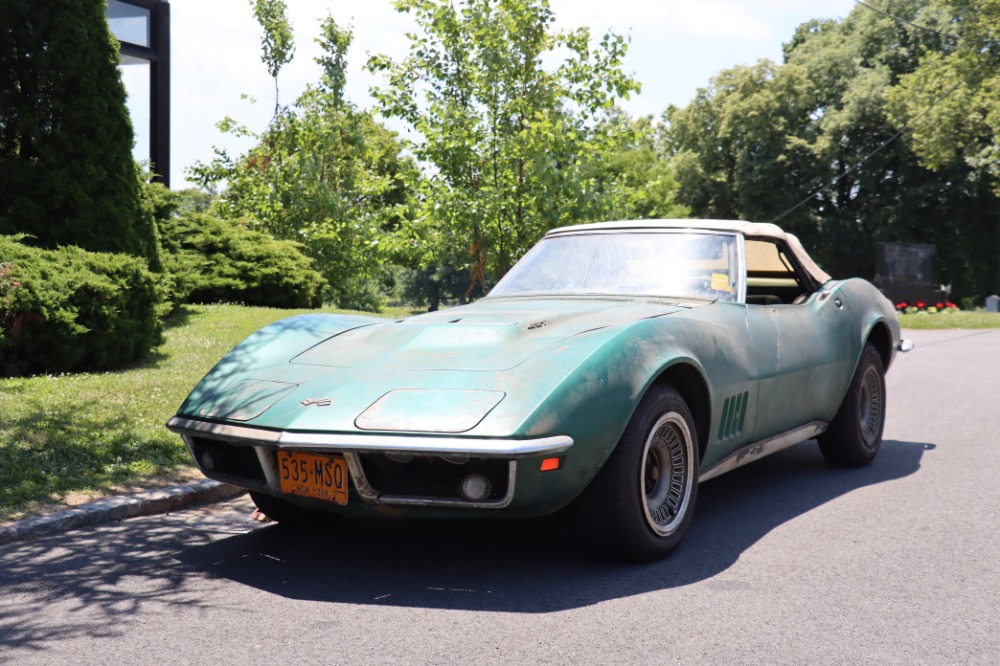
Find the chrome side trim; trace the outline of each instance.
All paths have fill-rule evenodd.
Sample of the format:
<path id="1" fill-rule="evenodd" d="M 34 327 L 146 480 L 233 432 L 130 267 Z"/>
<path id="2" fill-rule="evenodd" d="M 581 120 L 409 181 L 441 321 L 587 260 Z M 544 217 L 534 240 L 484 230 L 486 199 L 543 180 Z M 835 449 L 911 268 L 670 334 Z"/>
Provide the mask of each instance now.
<path id="1" fill-rule="evenodd" d="M 574 443 L 571 437 L 563 435 L 521 440 L 501 439 L 391 435 L 381 435 L 368 433 L 346 434 L 289 432 L 215 423 L 175 416 L 167 422 L 166 427 L 177 434 L 225 440 L 240 440 L 250 444 L 262 444 L 270 448 L 351 453 L 391 453 L 431 455 L 464 454 L 480 458 L 516 458 L 543 455 L 559 455 L 568 450 Z"/>
<path id="2" fill-rule="evenodd" d="M 739 449 L 704 471 L 699 478 L 699 482 L 708 480 L 753 461 L 819 435 L 826 431 L 829 423 L 820 421 L 814 421 L 807 424 L 772 437 L 749 444 Z"/>

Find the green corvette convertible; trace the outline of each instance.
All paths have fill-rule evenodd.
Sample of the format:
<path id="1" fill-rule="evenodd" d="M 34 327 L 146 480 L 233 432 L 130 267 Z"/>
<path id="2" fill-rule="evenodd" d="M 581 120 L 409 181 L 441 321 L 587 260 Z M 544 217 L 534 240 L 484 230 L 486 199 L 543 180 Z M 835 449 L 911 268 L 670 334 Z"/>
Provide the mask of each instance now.
<path id="1" fill-rule="evenodd" d="M 884 376 L 898 350 L 907 350 L 891 303 L 865 279 L 833 280 L 810 259 L 796 238 L 771 224 L 719 221 L 674 220 L 601 223 L 551 230 L 487 295 L 476 303 L 400 320 L 320 314 L 291 317 L 259 330 L 227 354 L 191 393 L 167 426 L 181 436 L 206 476 L 246 488 L 262 512 L 283 523 L 378 509 L 395 514 L 450 516 L 539 516 L 576 503 L 592 532 L 627 558 L 648 560 L 666 556 L 681 542 L 693 516 L 699 482 L 799 442 L 816 438 L 823 455 L 835 465 L 862 466 L 879 452 L 887 404 Z"/>

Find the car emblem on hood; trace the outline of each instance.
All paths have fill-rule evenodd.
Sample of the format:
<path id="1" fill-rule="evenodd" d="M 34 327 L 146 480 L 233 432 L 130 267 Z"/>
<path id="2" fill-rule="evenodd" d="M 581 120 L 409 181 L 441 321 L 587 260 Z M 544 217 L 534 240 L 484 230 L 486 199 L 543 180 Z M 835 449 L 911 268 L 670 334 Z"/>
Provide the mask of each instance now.
<path id="1" fill-rule="evenodd" d="M 331 405 L 331 400 L 327 398 L 309 398 L 301 401 L 301 405 L 305 407 L 312 405 L 319 407 L 323 407 Z"/>

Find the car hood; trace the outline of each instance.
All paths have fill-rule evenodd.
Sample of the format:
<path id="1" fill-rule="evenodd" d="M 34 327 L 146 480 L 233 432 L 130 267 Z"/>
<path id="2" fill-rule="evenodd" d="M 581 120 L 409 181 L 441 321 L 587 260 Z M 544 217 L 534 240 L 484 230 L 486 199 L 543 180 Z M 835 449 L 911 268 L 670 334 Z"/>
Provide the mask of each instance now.
<path id="1" fill-rule="evenodd" d="M 485 299 L 477 303 L 397 321 L 332 315 L 314 315 L 283 320 L 255 334 L 231 352 L 198 385 L 178 411 L 179 416 L 236 422 L 267 428 L 341 432 L 372 431 L 464 433 L 476 428 L 476 433 L 496 435 L 512 433 L 550 393 L 617 329 L 705 304 L 595 299 L 503 299 Z"/>
<path id="2" fill-rule="evenodd" d="M 680 305 L 629 301 L 622 302 L 586 300 L 540 300 L 496 299 L 392 322 L 351 329 L 319 344 L 291 359 L 292 364 L 345 368 L 358 368 L 394 370 L 441 370 L 500 371 L 512 369 L 543 350 L 566 339 L 591 331 L 673 313 L 684 307 Z"/>

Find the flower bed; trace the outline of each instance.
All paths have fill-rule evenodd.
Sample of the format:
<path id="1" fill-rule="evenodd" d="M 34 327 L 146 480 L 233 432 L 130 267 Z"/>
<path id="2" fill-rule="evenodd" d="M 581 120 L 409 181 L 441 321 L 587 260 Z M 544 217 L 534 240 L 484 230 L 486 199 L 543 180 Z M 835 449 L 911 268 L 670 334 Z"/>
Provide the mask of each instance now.
<path id="1" fill-rule="evenodd" d="M 960 311 L 957 305 L 949 301 L 941 302 L 937 302 L 933 304 L 929 304 L 923 301 L 917 301 L 914 303 L 901 302 L 894 305 L 899 314 L 917 314 L 921 313 L 928 314 L 948 313 L 948 314 Z"/>

